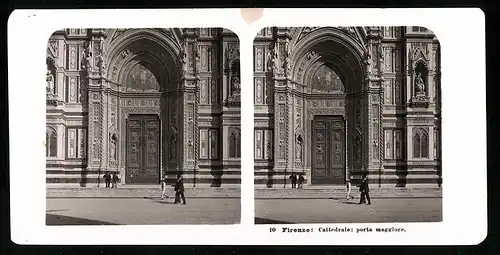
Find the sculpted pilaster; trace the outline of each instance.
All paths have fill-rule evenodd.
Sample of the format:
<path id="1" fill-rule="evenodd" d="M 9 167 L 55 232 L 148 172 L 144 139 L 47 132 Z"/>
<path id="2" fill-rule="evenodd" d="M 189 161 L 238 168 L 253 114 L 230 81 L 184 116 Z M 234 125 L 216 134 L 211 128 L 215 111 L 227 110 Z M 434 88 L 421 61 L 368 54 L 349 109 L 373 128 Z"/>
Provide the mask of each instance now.
<path id="1" fill-rule="evenodd" d="M 383 169 L 383 157 L 384 149 L 382 122 L 382 101 L 380 100 L 384 98 L 384 88 L 382 85 L 384 80 L 383 76 L 384 70 L 384 49 L 381 41 L 382 37 L 382 32 L 379 27 L 370 27 L 367 38 L 367 58 L 366 67 L 368 79 L 366 80 L 368 89 L 367 99 L 368 103 L 365 108 L 365 112 L 368 114 L 367 119 L 366 132 L 364 136 L 367 143 L 364 147 L 367 152 L 368 170 L 374 171 Z"/>

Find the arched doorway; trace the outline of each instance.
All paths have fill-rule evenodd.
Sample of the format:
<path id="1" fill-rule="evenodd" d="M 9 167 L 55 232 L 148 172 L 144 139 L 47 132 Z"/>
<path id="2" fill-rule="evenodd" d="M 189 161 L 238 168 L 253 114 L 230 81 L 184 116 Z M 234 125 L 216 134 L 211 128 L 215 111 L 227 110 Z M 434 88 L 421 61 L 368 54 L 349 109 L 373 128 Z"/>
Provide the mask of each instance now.
<path id="1" fill-rule="evenodd" d="M 158 184 L 163 174 L 176 175 L 180 168 L 182 144 L 176 141 L 182 141 L 182 111 L 181 70 L 180 56 L 181 48 L 178 42 L 155 29 L 133 29 L 124 31 L 111 31 L 106 38 L 93 41 L 92 49 L 98 71 L 98 76 L 94 70 L 89 74 L 89 140 L 92 147 L 89 168 L 98 167 L 100 171 L 118 172 L 122 183 L 133 184 Z M 94 89 L 93 84 L 105 86 L 105 91 Z M 91 164 L 95 160 L 96 164 Z"/>
<path id="2" fill-rule="evenodd" d="M 346 179 L 358 172 L 363 171 L 366 154 L 363 145 L 365 124 L 363 119 L 367 97 L 364 89 L 365 85 L 364 47 L 348 35 L 337 29 L 328 27 L 318 29 L 300 39 L 292 48 L 293 78 L 294 87 L 299 93 L 295 93 L 295 115 L 300 117 L 294 128 L 294 136 L 295 166 L 298 171 L 306 173 L 309 185 L 329 185 L 344 184 Z"/>

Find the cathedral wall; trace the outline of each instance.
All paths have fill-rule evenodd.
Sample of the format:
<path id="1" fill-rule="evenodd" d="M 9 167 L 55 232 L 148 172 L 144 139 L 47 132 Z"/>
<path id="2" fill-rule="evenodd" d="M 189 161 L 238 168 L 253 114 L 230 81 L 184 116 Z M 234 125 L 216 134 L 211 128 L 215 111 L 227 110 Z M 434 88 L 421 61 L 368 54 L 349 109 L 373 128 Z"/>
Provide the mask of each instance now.
<path id="1" fill-rule="evenodd" d="M 83 79 L 81 79 L 82 69 L 80 56 L 83 52 L 83 43 L 87 31 L 84 29 L 58 30 L 52 35 L 48 42 L 47 55 L 50 63 L 48 67 L 54 80 L 53 92 L 54 96 L 48 98 L 47 111 L 47 128 L 54 128 L 57 132 L 57 157 L 47 157 L 47 183 L 80 183 L 82 179 L 88 182 L 95 182 L 97 177 L 95 173 L 82 173 L 86 170 L 87 162 L 87 131 L 88 121 L 87 114 L 88 108 L 86 96 L 86 87 Z"/>

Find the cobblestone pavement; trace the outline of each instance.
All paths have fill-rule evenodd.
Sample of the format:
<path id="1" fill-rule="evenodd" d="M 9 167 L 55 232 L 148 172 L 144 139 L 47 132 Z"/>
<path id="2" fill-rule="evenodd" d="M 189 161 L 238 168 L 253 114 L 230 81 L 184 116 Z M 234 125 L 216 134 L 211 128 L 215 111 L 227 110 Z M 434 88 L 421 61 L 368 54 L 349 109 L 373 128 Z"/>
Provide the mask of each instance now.
<path id="1" fill-rule="evenodd" d="M 372 198 L 372 205 L 358 205 L 359 197 L 352 200 L 340 199 L 257 199 L 255 205 L 255 224 L 262 224 L 310 223 L 364 223 L 387 222 L 433 222 L 442 221 L 442 198 Z"/>
<path id="2" fill-rule="evenodd" d="M 187 205 L 173 204 L 173 199 L 169 198 L 164 200 L 158 198 L 132 199 L 114 198 L 110 199 L 104 198 L 85 199 L 87 198 L 69 199 L 62 198 L 60 199 L 47 199 L 47 225 L 112 225 L 116 224 L 120 225 L 169 224 L 239 224 L 241 215 L 240 212 L 241 204 L 239 199 L 226 198 L 198 199 L 200 198 L 187 199 Z"/>

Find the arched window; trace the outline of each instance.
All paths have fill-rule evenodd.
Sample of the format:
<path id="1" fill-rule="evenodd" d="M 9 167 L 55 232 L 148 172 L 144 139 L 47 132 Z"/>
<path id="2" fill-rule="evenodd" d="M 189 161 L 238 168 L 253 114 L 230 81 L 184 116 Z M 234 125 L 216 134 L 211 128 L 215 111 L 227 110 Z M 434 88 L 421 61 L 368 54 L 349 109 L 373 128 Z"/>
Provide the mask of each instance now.
<path id="1" fill-rule="evenodd" d="M 419 158 L 420 156 L 420 135 L 417 133 L 416 132 L 413 136 L 413 152 L 414 158 Z"/>
<path id="2" fill-rule="evenodd" d="M 46 135 L 46 157 L 56 157 L 57 155 L 57 134 L 55 130 L 51 128 L 47 128 Z"/>
<path id="3" fill-rule="evenodd" d="M 234 131 L 231 131 L 228 138 L 229 140 L 229 148 L 228 146 L 229 153 L 229 157 L 232 158 L 237 158 L 241 157 L 241 140 L 240 133 L 236 130 L 232 130 Z"/>
<path id="4" fill-rule="evenodd" d="M 229 157 L 231 158 L 235 158 L 236 156 L 236 136 L 234 132 L 231 132 L 229 135 Z"/>
<path id="5" fill-rule="evenodd" d="M 428 136 L 427 132 L 422 129 L 417 129 L 414 131 L 413 138 L 413 158 L 428 158 L 428 149 L 429 151 L 428 142 Z"/>
<path id="6" fill-rule="evenodd" d="M 422 133 L 421 138 L 421 156 L 423 158 L 428 158 L 428 138 L 427 133 Z"/>

